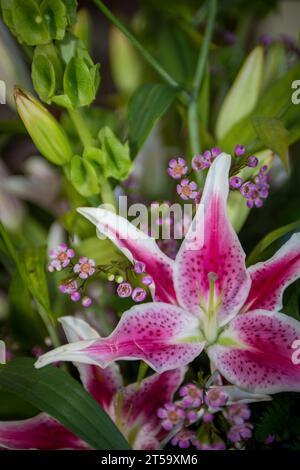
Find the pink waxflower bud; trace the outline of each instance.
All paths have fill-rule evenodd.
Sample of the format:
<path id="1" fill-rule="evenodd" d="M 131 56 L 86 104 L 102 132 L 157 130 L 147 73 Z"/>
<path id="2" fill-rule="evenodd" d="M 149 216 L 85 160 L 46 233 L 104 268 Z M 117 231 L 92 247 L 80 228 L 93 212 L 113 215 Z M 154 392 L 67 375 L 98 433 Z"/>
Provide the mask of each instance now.
<path id="1" fill-rule="evenodd" d="M 118 285 L 117 289 L 117 293 L 119 297 L 124 298 L 128 297 L 131 295 L 132 291 L 132 287 L 129 282 L 122 282 Z"/>
<path id="2" fill-rule="evenodd" d="M 132 293 L 132 299 L 136 302 L 141 302 L 145 299 L 147 294 L 145 290 L 145 289 L 138 287 L 134 289 Z"/>
<path id="3" fill-rule="evenodd" d="M 82 306 L 86 308 L 90 306 L 92 303 L 92 299 L 90 297 L 86 296 L 84 298 L 83 296 L 82 302 Z"/>

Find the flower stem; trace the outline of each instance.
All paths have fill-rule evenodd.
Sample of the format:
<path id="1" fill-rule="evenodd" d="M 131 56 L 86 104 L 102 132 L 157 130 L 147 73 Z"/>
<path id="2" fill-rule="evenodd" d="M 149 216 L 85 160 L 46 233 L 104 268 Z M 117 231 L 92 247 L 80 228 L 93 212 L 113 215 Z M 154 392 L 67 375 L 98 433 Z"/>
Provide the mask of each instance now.
<path id="1" fill-rule="evenodd" d="M 140 52 L 143 57 L 163 79 L 167 83 L 171 86 L 177 88 L 182 91 L 182 95 L 187 99 L 189 96 L 188 92 L 182 88 L 182 87 L 159 63 L 144 47 L 132 34 L 118 19 L 106 6 L 101 0 L 94 0 L 94 2 L 97 6 L 110 21 L 125 35 L 136 49 Z"/>
<path id="2" fill-rule="evenodd" d="M 204 75 L 208 54 L 209 46 L 213 30 L 217 9 L 217 0 L 210 0 L 209 5 L 207 25 L 202 46 L 199 53 L 193 84 L 192 94 L 188 108 L 188 125 L 191 151 L 194 156 L 201 152 L 201 146 L 199 132 L 198 100 Z"/>
<path id="3" fill-rule="evenodd" d="M 69 115 L 75 127 L 79 137 L 84 147 L 87 147 L 95 145 L 94 140 L 86 123 L 81 114 L 78 110 L 68 110 Z M 115 209 L 116 205 L 114 194 L 107 178 L 102 177 L 98 177 L 101 181 L 101 193 L 102 201 L 106 204 L 112 205 Z"/>
<path id="4" fill-rule="evenodd" d="M 79 110 L 70 110 L 69 108 L 68 113 L 75 127 L 79 137 L 84 147 L 93 146 L 94 144 L 94 140 L 86 123 Z"/>
<path id="5" fill-rule="evenodd" d="M 55 347 L 59 347 L 61 344 L 55 328 L 48 314 L 45 310 L 43 306 L 36 300 L 36 304 L 38 312 L 41 318 L 47 329 L 53 345 Z"/>

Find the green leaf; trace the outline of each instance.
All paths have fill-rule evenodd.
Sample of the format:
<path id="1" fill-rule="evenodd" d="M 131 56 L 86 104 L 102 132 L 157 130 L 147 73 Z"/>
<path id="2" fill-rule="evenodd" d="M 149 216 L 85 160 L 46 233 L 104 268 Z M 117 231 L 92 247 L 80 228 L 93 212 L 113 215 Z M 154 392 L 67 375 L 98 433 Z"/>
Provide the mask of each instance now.
<path id="1" fill-rule="evenodd" d="M 77 5 L 77 0 L 63 0 L 64 4 L 65 4 L 67 17 L 69 25 L 73 25 L 76 21 Z"/>
<path id="2" fill-rule="evenodd" d="M 300 127 L 300 114 L 296 106 L 291 103 L 291 83 L 295 80 L 299 78 L 300 70 L 300 62 L 291 69 L 280 79 L 275 82 L 260 98 L 255 108 L 252 113 L 241 120 L 217 143 L 225 151 L 231 152 L 237 142 L 247 146 L 251 144 L 251 151 L 257 151 L 262 149 L 261 143 L 257 140 L 257 136 L 253 124 L 252 117 L 268 117 L 277 118 L 281 120 L 285 128 L 290 132 L 289 139 L 290 144 L 296 140 Z"/>
<path id="3" fill-rule="evenodd" d="M 287 52 L 285 48 L 282 44 L 278 44 L 274 43 L 276 44 L 271 45 L 267 52 L 265 63 L 261 93 L 267 90 L 275 81 L 283 76 L 287 69 Z"/>
<path id="4" fill-rule="evenodd" d="M 42 306 L 49 316 L 52 316 L 45 271 L 46 261 L 46 251 L 45 247 L 32 247 L 21 252 L 19 256 L 19 263 L 20 273 L 24 281 L 32 295 L 40 306 Z"/>
<path id="5" fill-rule="evenodd" d="M 162 84 L 144 84 L 136 90 L 129 103 L 128 110 L 129 136 L 130 144 L 132 155 L 135 156 L 138 152 L 155 124 L 158 120 L 167 110 L 174 100 L 177 92 L 176 88 Z"/>
<path id="6" fill-rule="evenodd" d="M 40 6 L 41 12 L 44 19 L 48 27 L 50 37 L 53 39 L 60 40 L 64 38 L 65 30 L 67 25 L 66 8 L 62 0 L 43 0 Z"/>
<path id="7" fill-rule="evenodd" d="M 32 299 L 27 286 L 18 272 L 12 277 L 12 278 L 9 288 L 9 321 L 17 338 L 19 343 L 23 346 L 31 349 L 38 344 L 42 343 L 44 338 L 47 334 L 41 321 L 33 307 Z"/>
<path id="8" fill-rule="evenodd" d="M 79 193 L 83 196 L 88 197 L 99 193 L 100 190 L 98 182 L 98 177 L 96 171 L 94 167 L 88 160 L 84 159 L 77 155 L 75 155 L 71 161 L 71 169 L 70 174 L 72 183 Z"/>
<path id="9" fill-rule="evenodd" d="M 57 89 L 62 87 L 62 78 L 63 74 L 62 65 L 59 58 L 56 47 L 52 44 L 44 46 L 37 46 L 34 53 L 32 65 L 32 78 L 35 89 L 39 95 L 40 99 L 46 102 L 50 102 L 52 97 L 56 92 Z"/>
<path id="10" fill-rule="evenodd" d="M 73 57 L 69 62 L 66 68 L 64 75 L 64 92 L 70 99 L 74 107 L 78 107 L 87 105 L 91 103 L 94 99 L 96 90 L 95 90 L 93 77 L 91 76 L 90 71 L 87 65 L 84 60 L 76 57 Z"/>
<path id="11" fill-rule="evenodd" d="M 253 265 L 260 260 L 260 256 L 266 248 L 268 248 L 271 244 L 287 234 L 294 231 L 300 230 L 300 220 L 281 227 L 272 231 L 263 238 L 256 246 L 250 254 L 247 259 L 247 266 Z"/>
<path id="12" fill-rule="evenodd" d="M 0 367 L 0 386 L 4 389 L 15 394 L 41 410 L 49 414 L 95 449 L 102 450 L 129 450 L 130 446 L 108 416 L 78 382 L 61 369 L 50 366 L 38 370 L 34 369 L 34 360 L 27 358 L 21 358 Z"/>
<path id="13" fill-rule="evenodd" d="M 101 240 L 96 237 L 90 237 L 82 240 L 78 248 L 78 251 L 80 255 L 95 259 L 96 264 L 110 264 L 117 261 L 124 261 L 124 255 L 120 251 L 116 249 L 115 245 L 108 239 Z"/>
<path id="14" fill-rule="evenodd" d="M 12 14 L 14 29 L 17 35 L 19 41 L 31 46 L 48 43 L 50 39 L 50 34 L 39 7 L 35 1 L 29 0 L 13 0 L 12 10 Z"/>
<path id="15" fill-rule="evenodd" d="M 274 118 L 262 117 L 254 117 L 252 120 L 254 128 L 259 139 L 265 148 L 269 149 L 279 156 L 286 169 L 288 169 L 289 164 L 288 157 L 289 134 L 279 119 Z"/>
<path id="16" fill-rule="evenodd" d="M 260 90 L 262 80 L 263 68 L 263 51 L 262 47 L 256 47 L 247 57 L 234 82 L 226 96 L 220 110 L 216 124 L 216 135 L 218 139 L 223 138 L 230 129 L 238 122 L 252 111 L 256 105 Z"/>
<path id="17" fill-rule="evenodd" d="M 129 147 L 127 143 L 123 144 L 117 138 L 109 127 L 105 127 L 98 132 L 98 137 L 101 144 L 101 148 L 104 154 L 105 162 L 103 167 L 103 171 L 104 177 L 112 177 L 118 180 L 123 180 L 127 178 L 129 174 L 131 167 L 132 163 L 130 157 L 129 151 Z"/>

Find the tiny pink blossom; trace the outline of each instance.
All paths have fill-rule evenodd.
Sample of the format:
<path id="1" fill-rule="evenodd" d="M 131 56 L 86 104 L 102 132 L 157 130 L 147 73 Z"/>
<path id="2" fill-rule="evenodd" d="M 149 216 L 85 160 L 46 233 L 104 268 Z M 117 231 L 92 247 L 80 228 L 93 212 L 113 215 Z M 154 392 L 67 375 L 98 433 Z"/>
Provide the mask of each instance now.
<path id="1" fill-rule="evenodd" d="M 218 147 L 214 147 L 211 149 L 211 153 L 214 158 L 218 156 L 221 152 L 222 154 L 222 150 Z"/>
<path id="2" fill-rule="evenodd" d="M 180 196 L 182 199 L 186 200 L 191 199 L 195 199 L 197 196 L 197 184 L 193 181 L 190 182 L 187 178 L 184 178 L 177 186 L 177 192 Z"/>
<path id="3" fill-rule="evenodd" d="M 193 157 L 192 162 L 191 164 L 194 171 L 200 171 L 209 168 L 212 162 L 212 156 L 210 152 L 208 151 L 207 151 L 203 153 L 205 154 L 200 154 Z"/>
<path id="4" fill-rule="evenodd" d="M 48 267 L 49 272 L 53 272 L 54 270 L 59 271 L 60 271 L 68 266 L 70 262 L 70 259 L 74 257 L 75 253 L 73 249 L 69 249 L 66 243 L 63 243 L 58 246 L 56 250 L 51 250 L 50 253 L 50 257 L 52 261 L 50 263 Z"/>
<path id="5" fill-rule="evenodd" d="M 180 157 L 176 159 L 171 159 L 169 162 L 168 175 L 175 179 L 179 179 L 187 173 L 188 169 L 186 162 L 183 158 Z"/>
<path id="6" fill-rule="evenodd" d="M 119 297 L 124 298 L 128 297 L 131 295 L 132 291 L 132 286 L 127 282 L 123 282 L 119 284 L 117 288 L 117 293 Z"/>
<path id="7" fill-rule="evenodd" d="M 83 296 L 82 303 L 81 301 L 83 307 L 87 308 L 88 307 L 92 304 L 92 299 L 90 297 L 86 296 L 84 298 Z"/>
<path id="8" fill-rule="evenodd" d="M 59 288 L 60 292 L 67 294 L 69 294 L 69 295 L 73 293 L 78 290 L 78 285 L 76 280 L 72 280 L 59 285 Z"/>
<path id="9" fill-rule="evenodd" d="M 185 414 L 184 410 L 177 406 L 176 404 L 172 403 L 166 403 L 163 408 L 159 408 L 157 412 L 157 416 L 161 419 L 162 419 L 162 423 L 161 424 L 164 429 L 168 431 L 172 430 L 174 426 L 182 422 L 183 422 L 184 418 L 185 418 Z"/>
<path id="10" fill-rule="evenodd" d="M 78 274 L 81 279 L 86 279 L 90 276 L 92 276 L 95 272 L 95 262 L 93 259 L 89 259 L 83 256 L 79 258 L 79 263 L 78 263 L 74 266 L 73 271 Z"/>
<path id="11" fill-rule="evenodd" d="M 189 448 L 195 436 L 195 433 L 187 429 L 183 429 L 174 436 L 171 441 L 171 444 L 175 446 L 176 445 L 183 449 Z"/>
<path id="12" fill-rule="evenodd" d="M 211 413 L 207 411 L 203 414 L 202 420 L 203 419 L 204 422 L 208 423 L 213 421 L 214 417 L 215 416 Z"/>
<path id="13" fill-rule="evenodd" d="M 180 389 L 179 394 L 184 399 L 181 401 L 181 405 L 185 407 L 200 407 L 203 403 L 203 390 L 198 387 L 194 384 L 191 383 L 184 386 Z"/>
<path id="14" fill-rule="evenodd" d="M 71 294 L 70 297 L 72 301 L 76 302 L 80 300 L 81 296 L 79 292 L 75 292 Z"/>
<path id="15" fill-rule="evenodd" d="M 186 419 L 188 420 L 189 424 L 191 424 L 195 422 L 199 419 L 198 417 L 198 413 L 196 411 L 192 410 L 191 410 L 186 413 Z M 182 402 L 181 401 L 180 406 L 182 406 Z"/>
<path id="16" fill-rule="evenodd" d="M 235 403 L 227 408 L 227 409 L 224 413 L 224 414 L 226 418 L 231 424 L 236 425 L 242 425 L 245 421 L 249 419 L 251 414 L 249 406 L 247 404 L 239 403 Z"/>
<path id="17" fill-rule="evenodd" d="M 243 440 L 246 440 L 252 437 L 252 425 L 248 423 L 239 426 L 237 425 L 232 426 L 229 430 L 227 435 L 229 440 L 233 442 L 233 443 L 237 443 Z"/>
<path id="18" fill-rule="evenodd" d="M 145 263 L 144 263 L 140 261 L 136 261 L 134 264 L 134 269 L 135 273 L 140 274 L 144 273 L 146 268 L 146 267 Z"/>
<path id="19" fill-rule="evenodd" d="M 145 290 L 145 289 L 138 287 L 134 289 L 132 293 L 132 299 L 136 302 L 141 302 L 146 298 L 147 294 Z"/>
<path id="20" fill-rule="evenodd" d="M 223 387 L 211 387 L 207 392 L 205 396 L 205 402 L 209 408 L 213 409 L 217 409 L 227 404 L 228 398 L 229 398 L 227 393 L 221 388 Z"/>
<path id="21" fill-rule="evenodd" d="M 235 146 L 235 154 L 236 156 L 240 156 L 244 155 L 245 151 L 245 147 L 243 145 L 239 145 L 239 144 Z"/>
<path id="22" fill-rule="evenodd" d="M 142 283 L 147 286 L 151 285 L 153 282 L 153 278 L 149 275 L 147 275 L 142 278 Z"/>

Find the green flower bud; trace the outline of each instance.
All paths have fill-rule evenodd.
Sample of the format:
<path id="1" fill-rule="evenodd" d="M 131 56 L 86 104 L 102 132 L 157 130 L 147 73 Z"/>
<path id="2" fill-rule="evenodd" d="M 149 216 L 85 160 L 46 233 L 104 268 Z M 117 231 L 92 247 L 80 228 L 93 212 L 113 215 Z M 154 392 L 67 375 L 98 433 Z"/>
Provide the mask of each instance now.
<path id="1" fill-rule="evenodd" d="M 116 276 L 115 281 L 119 284 L 123 282 L 124 280 L 124 279 L 121 275 L 117 275 L 119 276 Z"/>
<path id="2" fill-rule="evenodd" d="M 62 127 L 47 109 L 42 106 L 40 102 L 36 100 L 33 96 L 24 90 L 16 87 L 15 92 L 15 99 L 18 112 L 27 130 L 36 146 L 43 156 L 53 163 L 59 165 L 63 165 L 69 162 L 72 157 L 72 150 L 67 137 Z"/>

